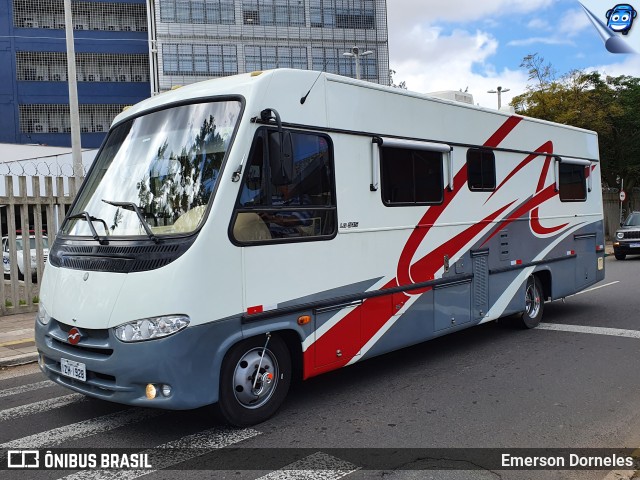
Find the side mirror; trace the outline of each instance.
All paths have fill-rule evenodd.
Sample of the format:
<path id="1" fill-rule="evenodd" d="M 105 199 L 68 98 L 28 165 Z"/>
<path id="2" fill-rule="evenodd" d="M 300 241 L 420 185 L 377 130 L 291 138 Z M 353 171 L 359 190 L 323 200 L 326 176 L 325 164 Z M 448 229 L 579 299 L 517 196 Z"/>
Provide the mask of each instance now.
<path id="1" fill-rule="evenodd" d="M 292 183 L 293 175 L 293 146 L 291 133 L 287 131 L 281 132 L 271 132 L 269 135 L 269 158 L 271 174 L 271 181 L 273 185 L 287 185 Z"/>

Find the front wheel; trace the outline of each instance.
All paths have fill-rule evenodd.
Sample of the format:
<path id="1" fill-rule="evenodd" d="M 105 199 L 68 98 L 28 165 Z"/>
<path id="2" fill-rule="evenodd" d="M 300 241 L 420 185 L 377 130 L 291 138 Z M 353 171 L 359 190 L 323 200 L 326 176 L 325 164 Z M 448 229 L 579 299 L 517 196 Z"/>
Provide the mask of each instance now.
<path id="1" fill-rule="evenodd" d="M 614 253 L 616 260 L 625 260 L 626 256 L 626 254 L 616 253 Z"/>
<path id="2" fill-rule="evenodd" d="M 254 337 L 240 342 L 230 349 L 223 362 L 220 380 L 219 409 L 226 421 L 232 425 L 241 427 L 257 424 L 270 418 L 278 409 L 287 395 L 291 380 L 291 360 L 289 350 L 282 339 L 274 335 L 267 340 L 266 336 Z"/>
<path id="3" fill-rule="evenodd" d="M 528 329 L 535 328 L 540 322 L 542 318 L 544 307 L 544 296 L 542 286 L 540 281 L 537 277 L 532 275 L 527 280 L 525 295 L 525 309 L 520 318 L 522 327 Z"/>

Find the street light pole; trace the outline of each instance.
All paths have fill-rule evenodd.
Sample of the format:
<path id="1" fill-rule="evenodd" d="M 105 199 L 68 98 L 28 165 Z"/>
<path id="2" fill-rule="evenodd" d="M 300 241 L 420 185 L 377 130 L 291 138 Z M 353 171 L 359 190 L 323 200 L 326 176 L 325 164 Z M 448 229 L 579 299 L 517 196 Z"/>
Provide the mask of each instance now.
<path id="1" fill-rule="evenodd" d="M 344 52 L 343 55 L 349 57 L 355 58 L 355 75 L 358 80 L 361 78 L 360 65 L 360 57 L 370 55 L 374 53 L 374 52 L 370 50 L 361 52 L 358 46 L 353 46 L 350 52 Z"/>
<path id="2" fill-rule="evenodd" d="M 499 86 L 498 85 L 497 90 L 490 90 L 486 93 L 497 93 L 498 99 L 498 110 L 502 109 L 501 108 L 501 96 L 503 92 L 507 92 L 511 90 L 509 89 L 503 89 L 503 87 Z"/>
<path id="3" fill-rule="evenodd" d="M 81 178 L 84 174 L 82 161 L 79 112 L 76 70 L 76 59 L 75 55 L 72 17 L 71 0 L 64 0 L 65 27 L 66 37 L 67 59 L 67 75 L 69 95 L 71 138 L 73 169 L 73 174 L 76 179 Z"/>

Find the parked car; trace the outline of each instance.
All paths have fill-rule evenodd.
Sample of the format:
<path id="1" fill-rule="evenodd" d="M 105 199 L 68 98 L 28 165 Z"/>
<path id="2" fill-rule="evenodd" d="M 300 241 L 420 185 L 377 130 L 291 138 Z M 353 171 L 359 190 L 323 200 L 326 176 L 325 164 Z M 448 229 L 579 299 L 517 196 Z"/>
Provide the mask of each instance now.
<path id="1" fill-rule="evenodd" d="M 16 238 L 16 254 L 18 270 L 18 279 L 24 279 L 25 267 L 23 258 L 24 250 L 23 237 L 19 234 Z M 5 235 L 2 239 L 3 270 L 5 276 L 10 276 L 10 250 L 9 239 Z M 35 236 L 31 235 L 29 238 L 30 258 L 31 272 L 33 277 L 36 277 L 37 262 L 36 245 L 36 241 Z M 43 255 L 43 260 L 46 264 L 49 252 L 48 237 L 42 237 Z"/>
<path id="2" fill-rule="evenodd" d="M 613 245 L 615 258 L 618 260 L 624 260 L 628 254 L 640 254 L 640 212 L 636 211 L 629 215 L 625 222 L 622 223 L 620 229 L 616 231 L 615 239 Z"/>

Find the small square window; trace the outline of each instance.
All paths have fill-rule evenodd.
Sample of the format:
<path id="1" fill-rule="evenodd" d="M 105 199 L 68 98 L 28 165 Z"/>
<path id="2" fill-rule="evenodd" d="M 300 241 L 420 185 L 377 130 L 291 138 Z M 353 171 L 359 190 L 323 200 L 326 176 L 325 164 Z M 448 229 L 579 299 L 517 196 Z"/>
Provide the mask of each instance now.
<path id="1" fill-rule="evenodd" d="M 440 152 L 425 150 L 417 150 L 405 148 L 382 147 L 381 152 L 381 173 L 383 201 L 387 206 L 440 204 L 444 198 L 443 175 L 443 156 Z"/>
<path id="2" fill-rule="evenodd" d="M 471 191 L 492 191 L 496 189 L 495 156 L 493 151 L 484 149 L 469 149 L 467 153 L 467 164 L 468 186 Z"/>
<path id="3" fill-rule="evenodd" d="M 576 201 L 581 202 L 586 201 L 587 193 L 586 183 L 585 166 L 576 164 L 566 163 L 560 163 L 559 168 L 559 196 L 561 201 L 566 202 Z"/>

